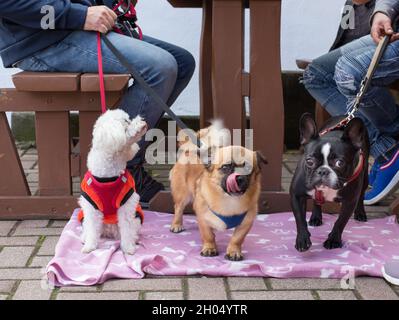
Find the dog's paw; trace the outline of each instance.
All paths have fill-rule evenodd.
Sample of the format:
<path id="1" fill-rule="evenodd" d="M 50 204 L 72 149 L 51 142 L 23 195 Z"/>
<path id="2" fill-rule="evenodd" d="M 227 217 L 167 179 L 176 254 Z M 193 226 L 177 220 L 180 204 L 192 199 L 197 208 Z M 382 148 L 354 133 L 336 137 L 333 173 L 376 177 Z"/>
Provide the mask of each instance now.
<path id="1" fill-rule="evenodd" d="M 81 251 L 82 253 L 86 253 L 87 254 L 97 249 L 97 245 L 95 243 L 91 243 L 87 242 L 86 243 L 83 247 Z"/>
<path id="2" fill-rule="evenodd" d="M 243 256 L 240 247 L 235 245 L 229 245 L 226 251 L 225 259 L 232 261 L 239 261 L 243 260 Z"/>
<path id="3" fill-rule="evenodd" d="M 343 244 L 341 240 L 332 238 L 328 238 L 324 243 L 323 245 L 325 249 L 332 250 L 330 249 L 342 248 Z"/>
<path id="4" fill-rule="evenodd" d="M 321 226 L 322 224 L 322 218 L 320 217 L 311 217 L 311 219 L 309 221 L 309 225 L 311 226 L 318 227 L 316 226 Z"/>
<path id="5" fill-rule="evenodd" d="M 360 213 L 356 213 L 355 211 L 354 218 L 356 220 L 362 222 L 367 222 L 367 216 L 365 212 Z"/>
<path id="6" fill-rule="evenodd" d="M 121 243 L 121 250 L 126 254 L 130 255 L 134 255 L 136 251 L 137 248 L 135 244 L 133 243 Z"/>
<path id="7" fill-rule="evenodd" d="M 310 239 L 310 234 L 305 234 L 307 235 L 298 235 L 296 239 L 296 243 L 295 246 L 296 250 L 300 252 L 304 252 L 308 250 L 311 247 L 312 243 Z"/>
<path id="8" fill-rule="evenodd" d="M 185 230 L 183 226 L 184 225 L 178 224 L 172 224 L 170 228 L 170 231 L 173 233 L 180 233 L 184 231 Z"/>
<path id="9" fill-rule="evenodd" d="M 147 123 L 139 116 L 138 116 L 132 120 L 128 128 L 128 133 L 131 138 L 134 138 L 139 139 L 146 133 L 147 129 Z"/>
<path id="10" fill-rule="evenodd" d="M 212 247 L 204 247 L 201 252 L 200 255 L 204 257 L 211 257 L 218 256 L 218 252 L 216 248 Z"/>
<path id="11" fill-rule="evenodd" d="M 235 251 L 237 252 L 230 252 L 226 253 L 225 258 L 226 260 L 233 261 L 242 261 L 244 258 L 241 252 L 239 251 Z"/>

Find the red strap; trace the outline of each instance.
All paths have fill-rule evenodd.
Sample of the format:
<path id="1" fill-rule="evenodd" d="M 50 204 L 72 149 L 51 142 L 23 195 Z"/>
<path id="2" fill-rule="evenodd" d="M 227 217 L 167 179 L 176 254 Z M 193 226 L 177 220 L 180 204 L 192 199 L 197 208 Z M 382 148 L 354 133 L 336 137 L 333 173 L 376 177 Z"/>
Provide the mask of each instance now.
<path id="1" fill-rule="evenodd" d="M 107 109 L 106 105 L 105 86 L 104 80 L 103 65 L 102 57 L 101 38 L 101 34 L 99 31 L 97 34 L 97 41 L 98 61 L 98 69 L 99 79 L 100 89 L 101 105 L 102 113 L 105 113 Z"/>
<path id="2" fill-rule="evenodd" d="M 364 166 L 365 162 L 365 157 L 362 151 L 360 151 L 360 156 L 359 154 L 360 160 L 359 158 L 359 163 L 355 169 L 355 171 L 353 174 L 345 184 L 346 185 L 353 181 L 357 179 L 363 171 Z"/>
<path id="3" fill-rule="evenodd" d="M 323 191 L 321 190 L 319 190 L 315 189 L 315 192 L 314 199 L 317 205 L 323 205 L 325 204 L 325 200 Z"/>

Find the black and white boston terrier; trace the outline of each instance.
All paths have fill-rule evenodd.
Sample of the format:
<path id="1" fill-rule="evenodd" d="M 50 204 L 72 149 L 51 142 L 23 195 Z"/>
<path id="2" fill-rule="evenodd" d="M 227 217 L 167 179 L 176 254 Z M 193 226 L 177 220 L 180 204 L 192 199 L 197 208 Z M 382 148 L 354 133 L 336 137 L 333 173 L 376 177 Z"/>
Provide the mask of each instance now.
<path id="1" fill-rule="evenodd" d="M 354 212 L 355 219 L 359 221 L 368 221 L 363 204 L 364 194 L 368 185 L 368 170 L 369 142 L 367 130 L 362 120 L 354 117 L 344 128 L 329 130 L 343 118 L 341 117 L 333 117 L 318 131 L 315 122 L 310 114 L 304 114 L 300 121 L 300 137 L 304 152 L 303 156 L 297 166 L 290 189 L 291 204 L 297 227 L 296 249 L 301 252 L 308 250 L 311 246 L 310 234 L 306 219 L 306 203 L 309 198 L 315 200 L 309 224 L 313 226 L 320 226 L 322 222 L 322 205 L 326 202 L 341 202 L 341 212 L 333 228 L 324 244 L 325 249 L 342 248 L 342 233 L 348 221 Z"/>

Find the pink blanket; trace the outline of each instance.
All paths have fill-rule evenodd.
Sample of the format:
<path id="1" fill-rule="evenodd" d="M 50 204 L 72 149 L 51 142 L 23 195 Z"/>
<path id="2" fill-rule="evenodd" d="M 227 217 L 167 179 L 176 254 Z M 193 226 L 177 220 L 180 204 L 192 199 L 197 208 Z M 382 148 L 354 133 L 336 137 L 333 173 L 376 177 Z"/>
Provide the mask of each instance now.
<path id="1" fill-rule="evenodd" d="M 112 240 L 101 240 L 98 250 L 88 254 L 81 254 L 82 245 L 80 241 L 81 226 L 77 219 L 76 211 L 64 230 L 56 247 L 56 254 L 47 267 L 47 271 L 50 281 L 58 286 L 79 285 L 91 285 L 102 283 L 111 278 L 142 278 L 147 274 L 163 276 L 192 275 L 223 276 L 259 276 L 285 278 L 304 277 L 327 278 L 341 278 L 349 272 L 356 275 L 382 276 L 381 267 L 386 260 L 399 260 L 399 227 L 394 221 L 394 217 L 371 220 L 366 223 L 350 221 L 343 235 L 344 245 L 343 249 L 325 250 L 322 245 L 337 217 L 332 215 L 324 215 L 324 225 L 316 228 L 310 227 L 313 245 L 307 253 L 300 253 L 295 250 L 294 243 L 296 235 L 295 222 L 292 213 L 287 213 L 268 215 L 259 215 L 244 244 L 243 251 L 246 260 L 238 262 L 231 262 L 224 259 L 224 253 L 232 231 L 217 233 L 217 240 L 220 256 L 210 258 L 200 257 L 201 242 L 195 216 L 185 216 L 184 223 L 186 230 L 178 235 L 168 232 L 173 215 L 146 211 L 138 250 L 134 256 L 124 255 L 119 249 L 119 242 Z"/>

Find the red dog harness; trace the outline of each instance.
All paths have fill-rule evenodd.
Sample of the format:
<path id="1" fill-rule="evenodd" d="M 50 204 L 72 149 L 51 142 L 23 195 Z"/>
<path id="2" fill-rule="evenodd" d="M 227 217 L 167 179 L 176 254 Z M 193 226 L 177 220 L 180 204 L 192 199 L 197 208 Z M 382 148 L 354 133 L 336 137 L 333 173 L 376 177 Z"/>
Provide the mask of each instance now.
<path id="1" fill-rule="evenodd" d="M 88 171 L 85 176 L 81 184 L 82 196 L 94 206 L 95 208 L 103 213 L 104 217 L 103 223 L 108 224 L 118 224 L 117 210 L 128 201 L 135 191 L 135 183 L 133 178 L 128 171 L 118 177 L 118 178 L 110 180 L 105 178 L 103 182 L 96 178 Z M 139 217 L 143 224 L 144 216 L 143 211 L 139 203 L 135 212 L 131 212 L 135 217 Z M 84 217 L 83 210 L 80 210 L 78 217 L 79 221 L 82 221 Z"/>

